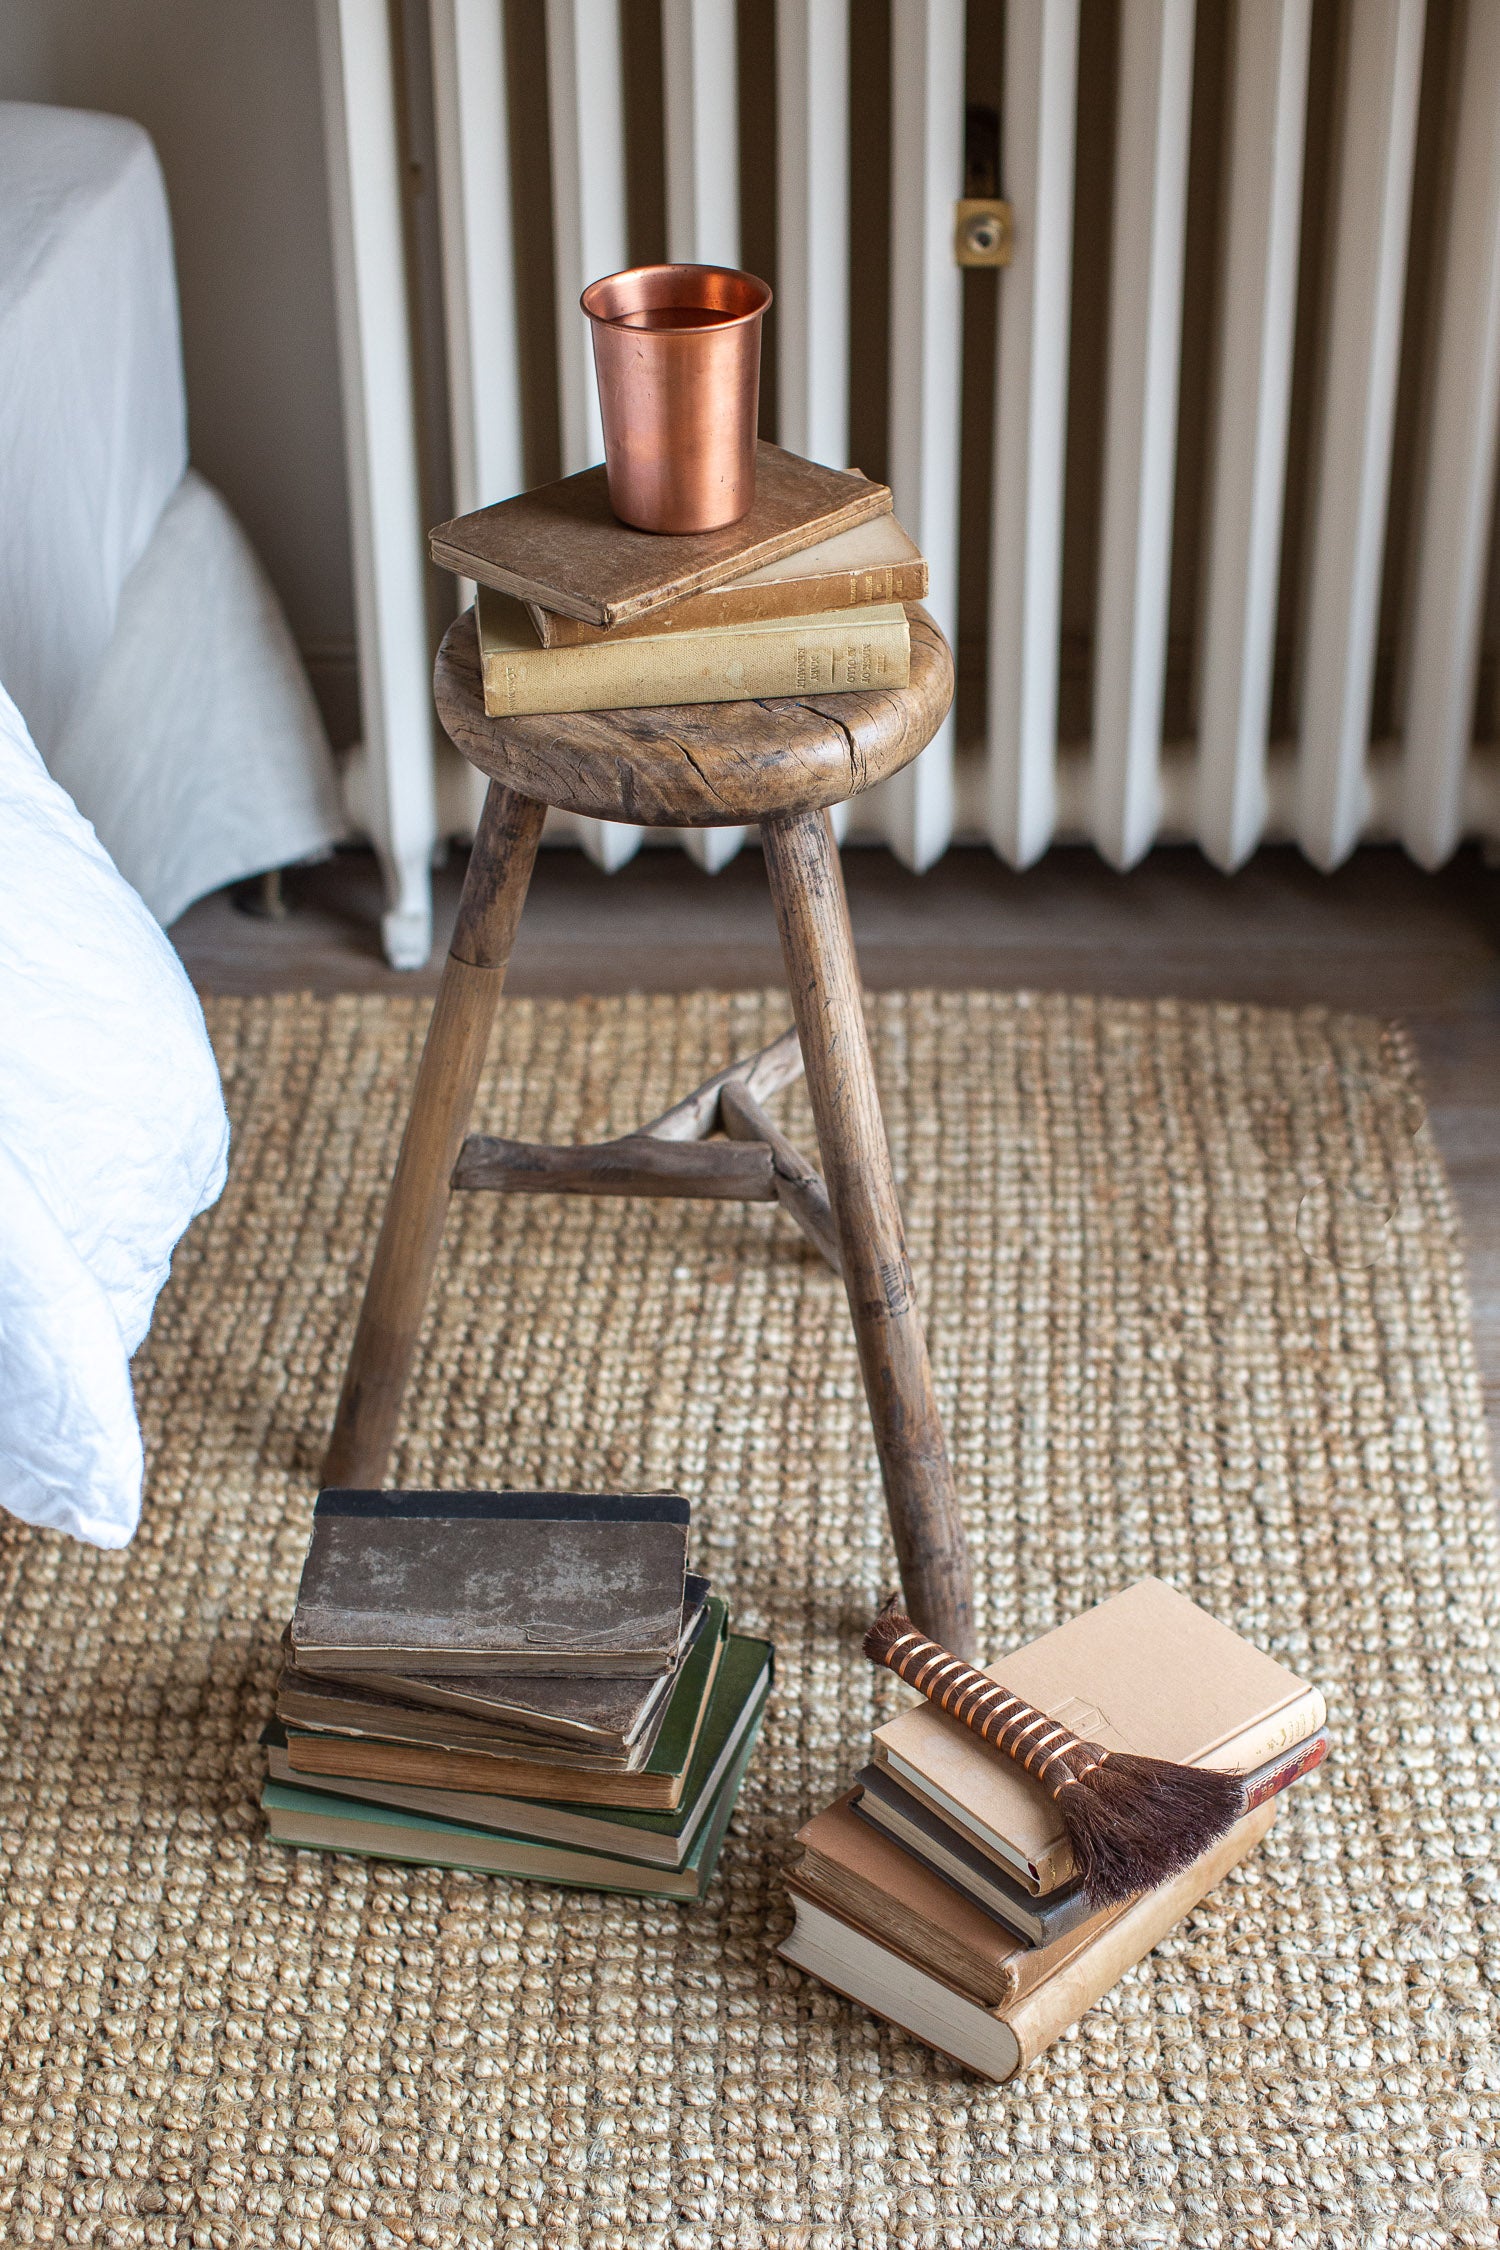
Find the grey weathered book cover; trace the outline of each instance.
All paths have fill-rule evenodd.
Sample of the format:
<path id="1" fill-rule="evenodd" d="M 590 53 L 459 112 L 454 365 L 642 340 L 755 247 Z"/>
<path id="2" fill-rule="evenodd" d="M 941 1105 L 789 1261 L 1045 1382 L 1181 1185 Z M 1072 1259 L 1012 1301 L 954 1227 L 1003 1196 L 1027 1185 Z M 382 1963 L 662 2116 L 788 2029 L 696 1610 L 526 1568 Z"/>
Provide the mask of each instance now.
<path id="1" fill-rule="evenodd" d="M 289 1724 L 409 1740 L 482 1746 L 497 1741 L 555 1757 L 561 1749 L 622 1764 L 650 1740 L 685 1656 L 704 1623 L 710 1587 L 707 1578 L 687 1574 L 681 1641 L 672 1671 L 625 1679 L 569 1675 L 426 1674 L 369 1672 L 342 1678 L 294 1665 L 287 1636 L 287 1661 L 278 1684 L 278 1715 Z"/>
<path id="2" fill-rule="evenodd" d="M 406 1673 L 364 1674 L 364 1682 L 397 1701 L 465 1715 L 475 1720 L 561 1739 L 575 1739 L 605 1748 L 624 1748 L 633 1742 L 670 1687 L 674 1672 L 625 1679 L 592 1677 L 577 1672 L 560 1675 L 437 1674 Z M 686 1577 L 677 1664 L 703 1619 L 709 1592 L 709 1580 L 690 1572 Z"/>
<path id="3" fill-rule="evenodd" d="M 377 1492 L 333 1489 L 320 1494 L 290 1635 L 294 1661 L 303 1668 L 354 1673 L 642 1675 L 666 1670 L 674 1660 L 682 1625 L 689 1504 L 674 1494 L 605 1495 L 504 1492 Z"/>

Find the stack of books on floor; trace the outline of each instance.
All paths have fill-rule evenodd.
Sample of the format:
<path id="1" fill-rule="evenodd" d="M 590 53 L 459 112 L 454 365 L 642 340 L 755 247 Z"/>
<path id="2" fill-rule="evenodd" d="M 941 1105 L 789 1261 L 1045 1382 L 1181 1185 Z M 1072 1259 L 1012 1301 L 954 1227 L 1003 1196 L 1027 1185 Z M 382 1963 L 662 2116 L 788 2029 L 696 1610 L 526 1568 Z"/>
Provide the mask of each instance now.
<path id="1" fill-rule="evenodd" d="M 855 471 L 835 471 L 764 443 L 758 447 L 756 497 L 747 516 L 723 530 L 665 538 L 621 524 L 610 509 L 603 465 L 436 527 L 429 542 L 436 563 L 478 583 L 477 624 L 485 710 L 491 716 L 595 711 L 906 686 L 911 651 L 905 604 L 924 598 L 928 564 L 892 514 L 890 490 Z"/>
<path id="2" fill-rule="evenodd" d="M 1261 1841 L 1276 1815 L 1278 1793 L 1322 1762 L 1328 1746 L 1323 1695 L 1160 1581 L 1147 1578 L 1008 1657 L 988 1674 L 1093 1743 L 1245 1775 L 1246 1816 L 1183 1874 L 1123 1905 L 1094 1912 L 1073 1873 L 1071 1848 L 1054 1798 L 972 1732 L 926 1700 L 875 1730 L 873 1758 L 841 1797 L 802 1828 L 786 1878 L 797 1920 L 780 1950 L 787 1959 L 978 2073 L 1002 2082 L 1026 2067 L 1200 1902 Z"/>
<path id="3" fill-rule="evenodd" d="M 269 1772 L 262 1799 L 273 1841 L 691 1902 L 707 1888 L 758 1732 L 772 1675 L 771 1645 L 730 1631 L 725 1603 L 687 1565 L 690 1504 L 677 1495 L 329 1491 L 320 1495 L 295 1613 L 286 1632 L 275 1722 L 265 1732 Z"/>

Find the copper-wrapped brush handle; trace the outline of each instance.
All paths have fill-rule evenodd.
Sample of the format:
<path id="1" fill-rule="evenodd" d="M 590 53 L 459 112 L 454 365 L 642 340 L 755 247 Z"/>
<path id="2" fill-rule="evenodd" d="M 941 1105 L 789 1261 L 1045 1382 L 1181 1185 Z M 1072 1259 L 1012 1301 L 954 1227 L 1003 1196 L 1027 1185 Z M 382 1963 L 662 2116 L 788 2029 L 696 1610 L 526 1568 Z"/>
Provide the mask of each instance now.
<path id="1" fill-rule="evenodd" d="M 878 1659 L 947 1713 L 1022 1767 L 1054 1795 L 1106 1761 L 1110 1752 L 1085 1740 L 912 1627 L 896 1636 Z"/>
<path id="2" fill-rule="evenodd" d="M 875 1620 L 864 1639 L 865 1654 L 891 1670 L 1037 1781 L 1056 1801 L 1082 1884 L 1095 1907 L 1121 1902 L 1189 1865 L 1244 1814 L 1245 1792 L 1241 1776 L 1103 1748 L 1086 1740 L 918 1631 L 894 1601 Z"/>

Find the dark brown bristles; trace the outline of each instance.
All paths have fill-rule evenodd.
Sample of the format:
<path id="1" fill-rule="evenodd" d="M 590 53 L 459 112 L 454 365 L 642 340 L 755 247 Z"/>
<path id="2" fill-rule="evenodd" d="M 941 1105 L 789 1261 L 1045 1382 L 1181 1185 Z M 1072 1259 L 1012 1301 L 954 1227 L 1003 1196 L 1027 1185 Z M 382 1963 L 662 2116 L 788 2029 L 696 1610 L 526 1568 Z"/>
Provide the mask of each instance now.
<path id="1" fill-rule="evenodd" d="M 878 1616 L 864 1637 L 865 1654 L 892 1670 L 1036 1780 L 1057 1802 L 1087 1897 L 1096 1908 L 1121 1903 L 1177 1874 L 1216 1842 L 1245 1812 L 1245 1793 L 1241 1776 L 1103 1749 L 1086 1741 L 918 1632 L 894 1600 Z"/>

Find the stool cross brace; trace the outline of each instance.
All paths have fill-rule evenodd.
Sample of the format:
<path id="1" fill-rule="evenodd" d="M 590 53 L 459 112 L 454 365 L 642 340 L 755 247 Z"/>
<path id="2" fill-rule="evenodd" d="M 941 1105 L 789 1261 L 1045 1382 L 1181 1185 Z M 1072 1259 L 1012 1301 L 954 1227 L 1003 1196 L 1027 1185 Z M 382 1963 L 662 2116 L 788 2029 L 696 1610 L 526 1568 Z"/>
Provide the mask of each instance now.
<path id="1" fill-rule="evenodd" d="M 474 1096 L 545 813 L 542 803 L 491 780 L 362 1307 L 323 1474 L 325 1485 L 378 1486 L 384 1477 L 452 1191 L 575 1193 L 779 1202 L 846 1285 L 907 1606 L 920 1627 L 960 1654 L 973 1647 L 969 1561 L 912 1283 L 871 1062 L 836 844 L 826 811 L 775 814 L 760 825 L 797 1023 L 756 1055 L 731 1064 L 638 1131 L 605 1143 L 568 1148 L 467 1133 Z M 805 1069 L 827 1181 L 761 1106 Z"/>

